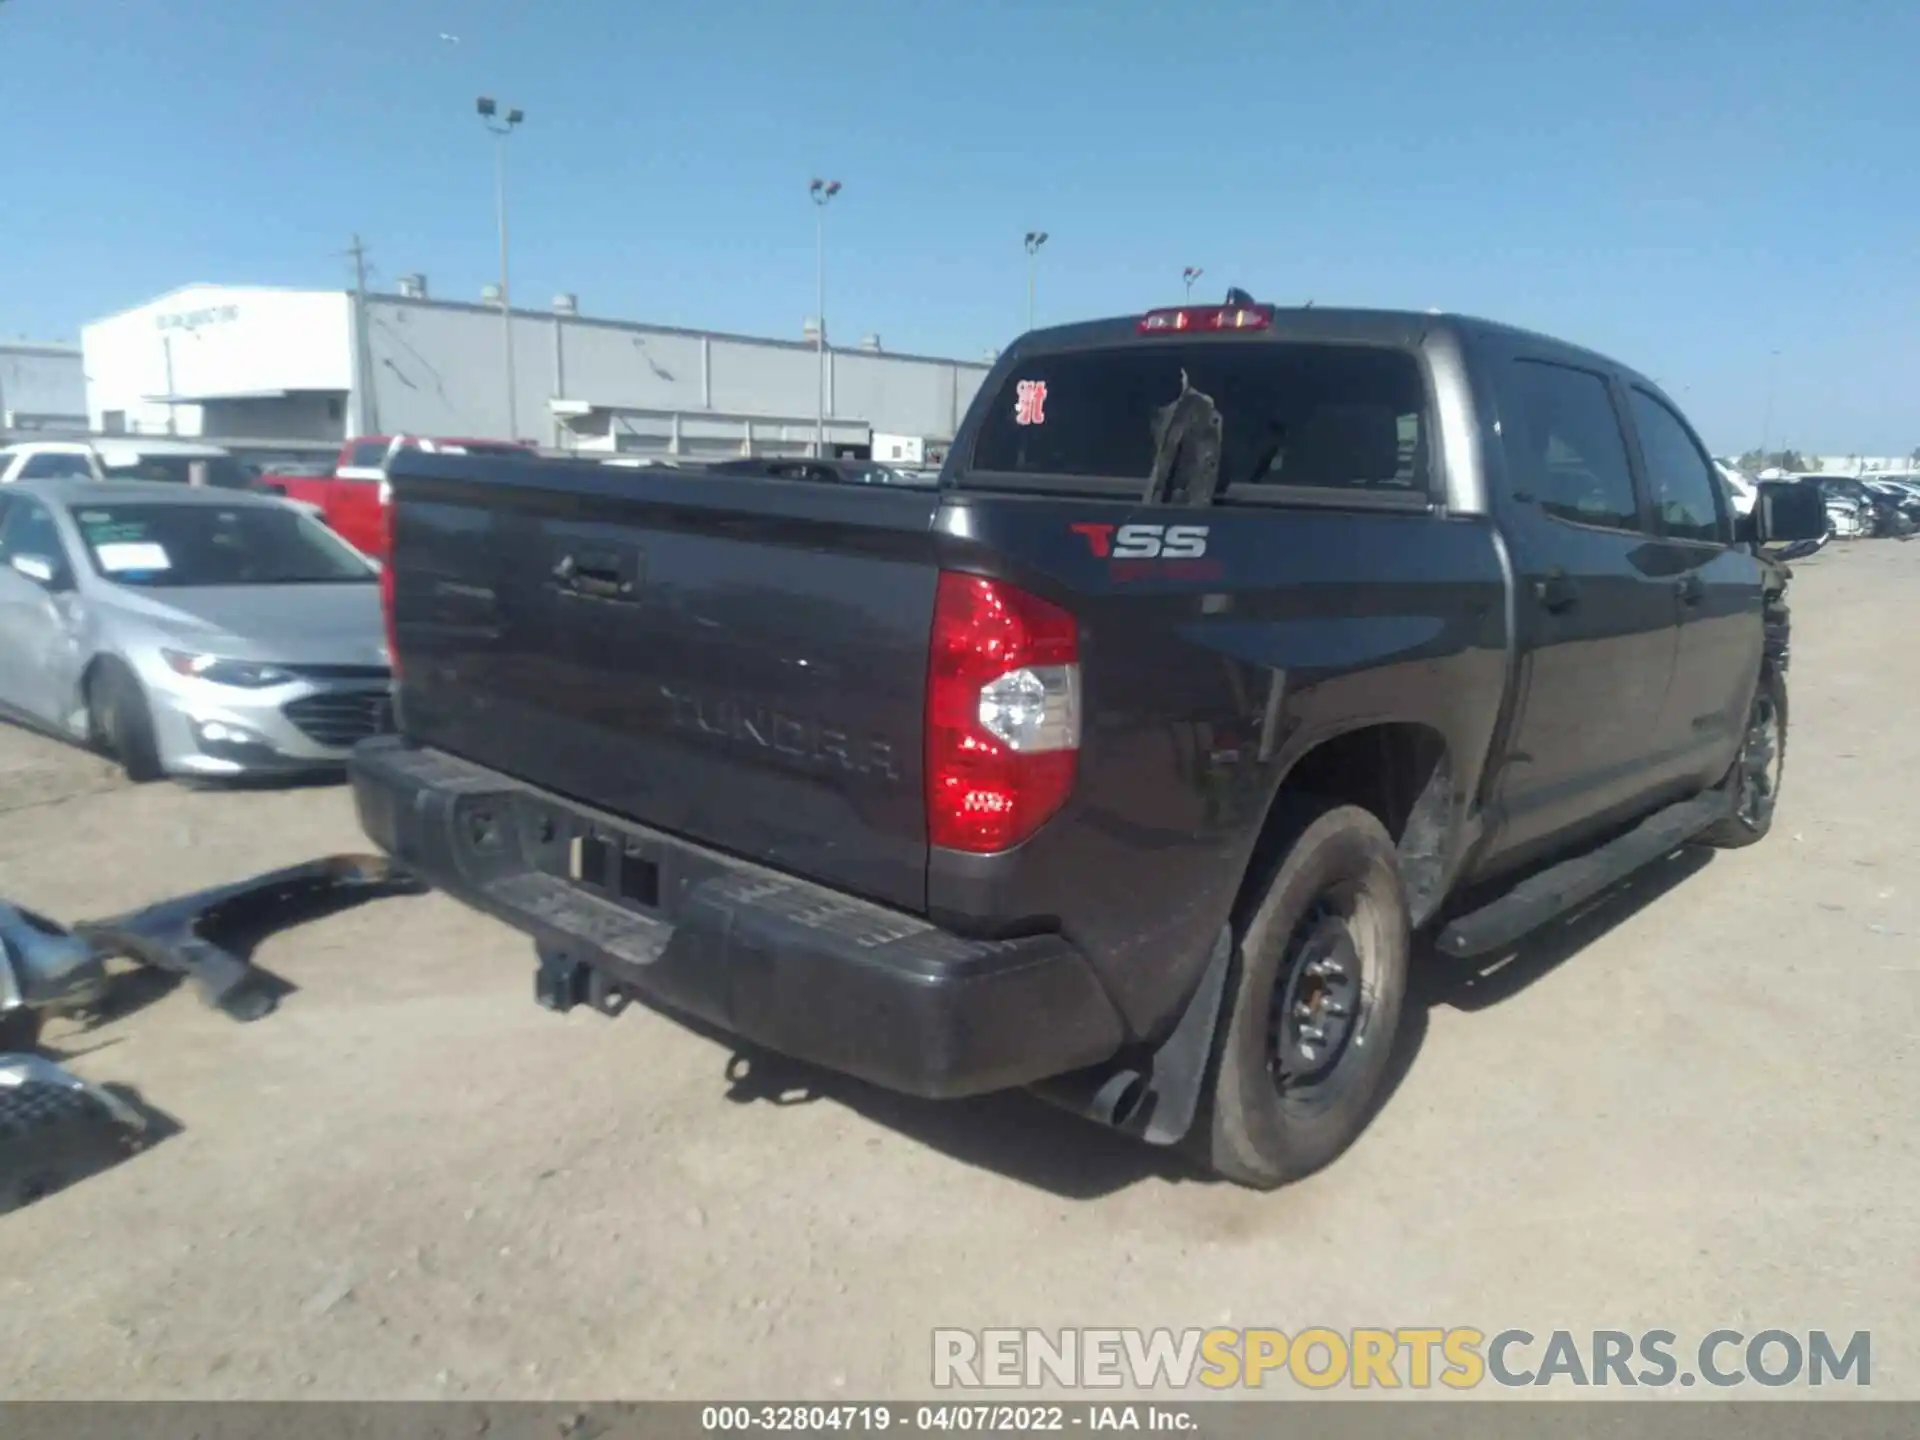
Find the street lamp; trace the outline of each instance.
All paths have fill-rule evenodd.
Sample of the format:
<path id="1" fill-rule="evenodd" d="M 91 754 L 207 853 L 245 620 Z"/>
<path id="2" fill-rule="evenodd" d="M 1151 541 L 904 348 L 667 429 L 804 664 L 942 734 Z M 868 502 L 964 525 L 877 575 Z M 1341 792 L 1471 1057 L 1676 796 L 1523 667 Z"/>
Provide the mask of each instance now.
<path id="1" fill-rule="evenodd" d="M 479 96 L 476 102 L 477 113 L 486 129 L 496 137 L 496 190 L 500 265 L 499 294 L 503 323 L 503 340 L 509 439 L 518 439 L 517 402 L 513 350 L 512 320 L 508 273 L 508 222 L 506 192 L 506 138 L 525 120 L 524 111 L 510 107 L 502 114 L 493 97 Z"/>
<path id="2" fill-rule="evenodd" d="M 826 206 L 843 189 L 840 181 L 815 177 L 810 181 L 809 194 L 816 207 L 816 339 L 817 375 L 816 457 L 825 459 L 826 377 L 826 352 L 824 302 L 824 215 Z"/>
<path id="3" fill-rule="evenodd" d="M 1190 301 L 1192 288 L 1195 281 L 1205 273 L 1201 267 L 1188 266 L 1183 269 L 1182 277 L 1185 288 L 1187 301 Z"/>
<path id="4" fill-rule="evenodd" d="M 1024 242 L 1025 249 L 1029 258 L 1028 315 L 1027 327 L 1030 332 L 1035 327 L 1035 303 L 1037 256 L 1040 249 L 1049 239 L 1048 233 L 1043 231 L 1030 231 L 1025 233 Z"/>
<path id="5" fill-rule="evenodd" d="M 1777 348 L 1770 351 L 1765 408 L 1763 415 L 1762 443 L 1760 448 L 1762 469 L 1767 468 L 1768 462 L 1768 452 L 1767 448 L 1770 438 L 1773 414 L 1778 361 L 1780 352 Z"/>

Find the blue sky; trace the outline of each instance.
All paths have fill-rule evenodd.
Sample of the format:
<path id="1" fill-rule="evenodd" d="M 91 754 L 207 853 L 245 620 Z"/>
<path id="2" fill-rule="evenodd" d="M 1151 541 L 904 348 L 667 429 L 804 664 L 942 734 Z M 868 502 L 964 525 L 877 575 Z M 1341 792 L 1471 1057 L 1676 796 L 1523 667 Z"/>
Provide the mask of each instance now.
<path id="1" fill-rule="evenodd" d="M 363 235 L 381 282 L 421 269 L 440 295 L 475 299 L 496 265 L 491 158 L 471 101 L 484 89 L 529 113 L 512 144 L 513 290 L 523 304 L 573 289 L 587 312 L 794 337 L 813 308 L 813 173 L 846 182 L 828 217 L 829 317 L 840 341 L 877 331 L 889 349 L 976 356 L 1009 340 L 1026 322 L 1024 230 L 1049 231 L 1038 278 L 1041 321 L 1138 310 L 1179 297 L 1182 266 L 1203 266 L 1202 293 L 1237 284 L 1268 300 L 1450 308 L 1532 326 L 1618 354 L 1671 388 L 1720 451 L 1760 441 L 1772 351 L 1779 350 L 1771 439 L 1817 452 L 1904 452 L 1920 444 L 1920 185 L 1920 6 L 1859 0 L 1619 0 L 1602 5 L 1484 0 L 1315 0 L 1284 3 L 1009 0 L 645 0 L 352 0 L 302 5 L 244 0 L 0 0 L 0 334 L 72 338 L 82 322 L 193 280 L 309 286 L 344 284 L 349 236 Z"/>

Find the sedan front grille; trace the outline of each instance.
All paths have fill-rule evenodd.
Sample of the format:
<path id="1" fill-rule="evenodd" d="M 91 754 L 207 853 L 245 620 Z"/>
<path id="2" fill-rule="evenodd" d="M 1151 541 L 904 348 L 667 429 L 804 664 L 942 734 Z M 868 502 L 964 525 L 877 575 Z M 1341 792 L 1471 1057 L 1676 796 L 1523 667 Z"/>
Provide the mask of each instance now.
<path id="1" fill-rule="evenodd" d="M 324 691 L 289 702 L 282 711 L 300 731 L 316 744 L 334 748 L 348 748 L 372 736 L 390 733 L 394 730 L 392 697 L 388 691 Z"/>

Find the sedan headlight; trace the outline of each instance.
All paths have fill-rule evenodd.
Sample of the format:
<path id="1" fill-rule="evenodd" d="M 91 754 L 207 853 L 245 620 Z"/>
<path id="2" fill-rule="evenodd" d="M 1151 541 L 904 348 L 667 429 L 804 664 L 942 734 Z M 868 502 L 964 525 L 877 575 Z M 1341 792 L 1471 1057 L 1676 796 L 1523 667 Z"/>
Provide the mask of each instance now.
<path id="1" fill-rule="evenodd" d="M 290 671 L 269 664 L 223 658 L 211 655 L 164 649 L 160 652 L 171 669 L 183 676 L 237 688 L 260 689 L 287 683 L 296 678 Z"/>

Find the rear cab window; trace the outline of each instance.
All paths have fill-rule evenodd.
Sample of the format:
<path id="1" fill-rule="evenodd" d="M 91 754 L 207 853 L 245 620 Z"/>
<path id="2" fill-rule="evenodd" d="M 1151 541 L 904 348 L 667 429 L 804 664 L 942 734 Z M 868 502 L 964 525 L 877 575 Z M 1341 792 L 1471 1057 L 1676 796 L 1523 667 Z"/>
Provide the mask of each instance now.
<path id="1" fill-rule="evenodd" d="M 1608 380 L 1600 374 L 1555 362 L 1520 360 L 1509 371 L 1508 408 L 1501 430 L 1517 499 L 1534 499 L 1544 513 L 1564 523 L 1626 531 L 1643 529 L 1642 510 L 1632 474 L 1627 446 Z"/>
<path id="2" fill-rule="evenodd" d="M 18 478 L 24 480 L 57 479 L 91 479 L 94 473 L 88 455 L 71 452 L 39 452 L 28 456 L 21 468 Z"/>
<path id="3" fill-rule="evenodd" d="M 1428 401 L 1423 369 L 1413 351 L 1374 344 L 1239 340 L 1150 342 L 1037 354 L 1010 370 L 982 418 L 963 485 L 990 486 L 999 478 L 1037 489 L 1054 480 L 1072 488 L 1111 488 L 1117 493 L 1141 493 L 1155 468 L 1159 417 L 1190 387 L 1211 399 L 1221 418 L 1221 459 L 1216 498 L 1226 501 L 1284 497 L 1424 504 L 1430 499 Z"/>

